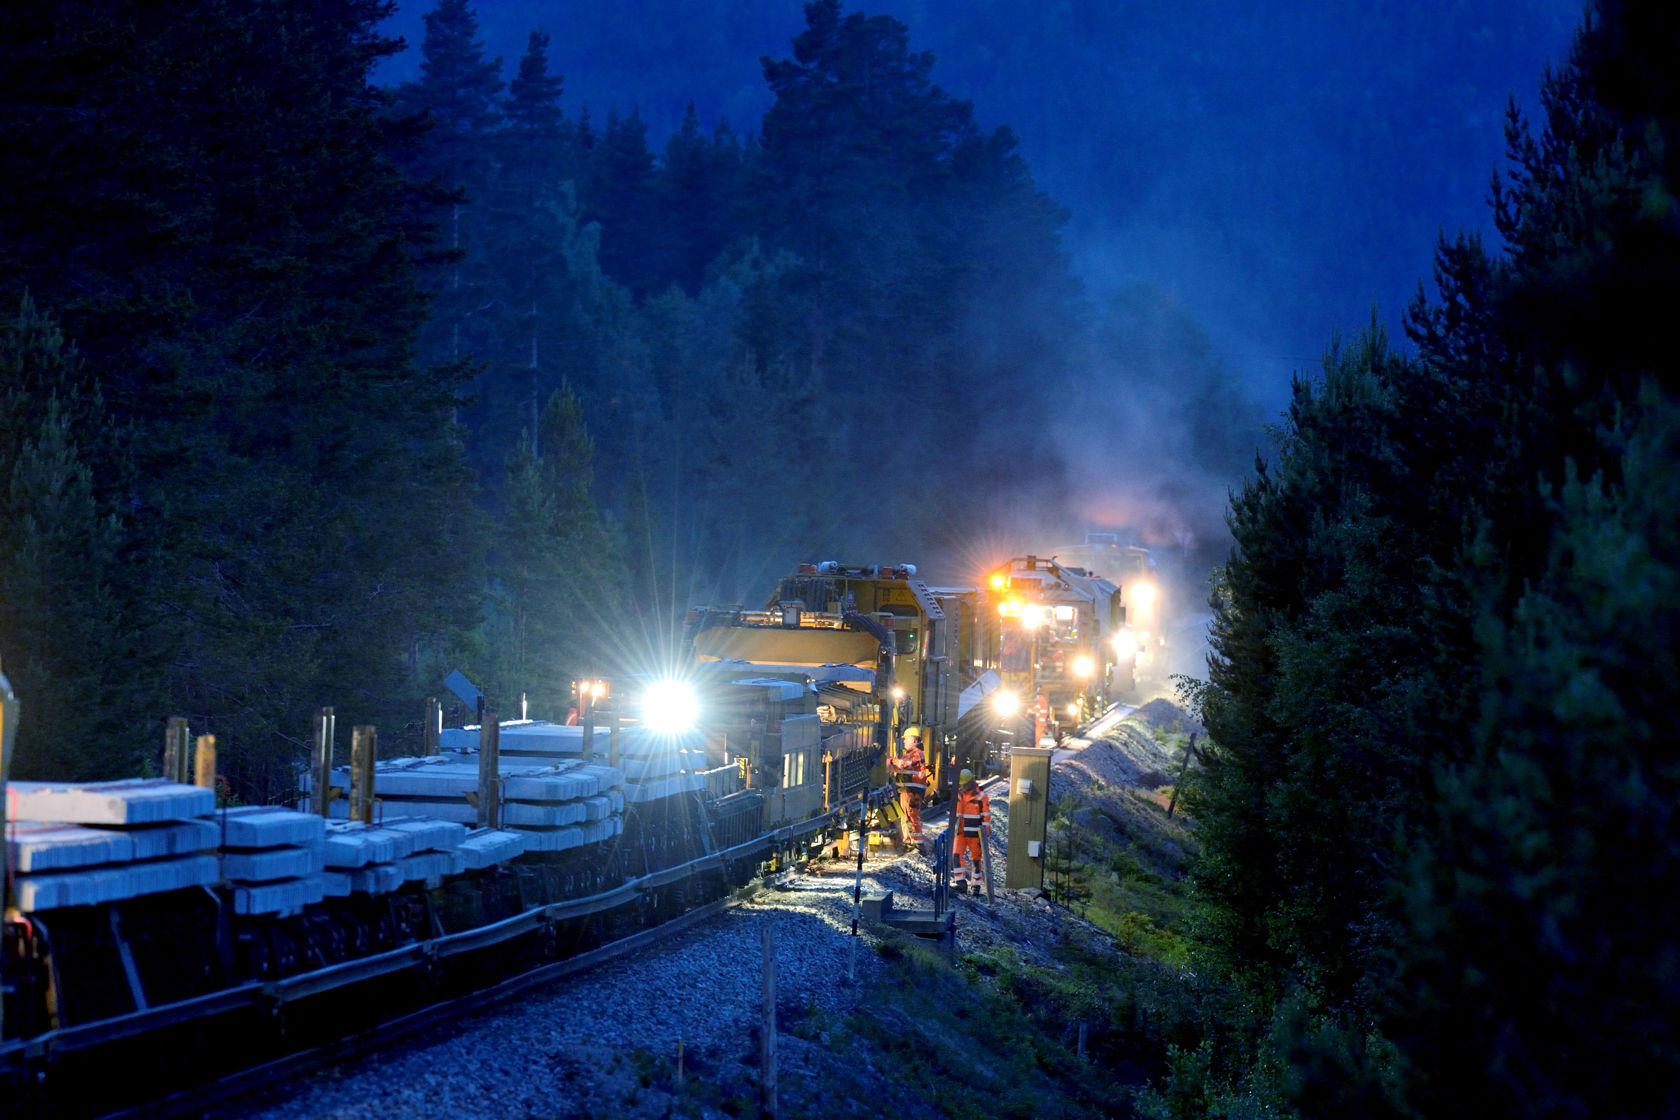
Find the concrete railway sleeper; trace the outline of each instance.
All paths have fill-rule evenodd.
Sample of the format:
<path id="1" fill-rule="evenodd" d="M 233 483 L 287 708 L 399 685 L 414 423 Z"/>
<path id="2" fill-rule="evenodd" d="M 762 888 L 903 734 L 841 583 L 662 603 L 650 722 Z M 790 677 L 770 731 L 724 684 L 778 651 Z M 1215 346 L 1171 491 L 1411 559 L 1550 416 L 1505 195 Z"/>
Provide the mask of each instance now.
<path id="1" fill-rule="evenodd" d="M 592 894 L 513 913 L 497 920 L 270 979 L 252 979 L 216 990 L 0 1042 L 0 1069 L 9 1116 L 88 1117 L 122 1113 L 165 1114 L 203 1106 L 210 1100 L 295 1075 L 313 1062 L 336 1061 L 477 1006 L 656 943 L 750 892 L 773 840 L 763 837 Z M 295 920 L 264 931 L 265 949 L 246 958 L 272 966 L 301 959 L 316 961 L 327 951 L 309 927 L 332 927 L 324 939 L 342 944 L 355 940 L 342 927 L 317 916 L 313 922 Z M 392 919 L 385 933 L 447 922 L 448 890 L 438 888 L 396 902 L 415 909 L 412 924 Z M 157 896 L 148 901 L 163 909 L 193 901 Z M 53 968 L 50 950 L 40 963 Z"/>

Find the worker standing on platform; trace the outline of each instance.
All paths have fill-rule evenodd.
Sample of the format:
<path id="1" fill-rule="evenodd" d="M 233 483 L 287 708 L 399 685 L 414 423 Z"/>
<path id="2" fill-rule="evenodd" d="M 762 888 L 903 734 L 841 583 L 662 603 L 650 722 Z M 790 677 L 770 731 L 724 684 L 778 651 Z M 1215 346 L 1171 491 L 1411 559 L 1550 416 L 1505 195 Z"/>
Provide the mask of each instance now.
<path id="1" fill-rule="evenodd" d="M 924 756 L 920 746 L 920 733 L 917 727 L 912 726 L 903 733 L 903 750 L 899 756 L 889 761 L 889 768 L 894 771 L 898 784 L 905 847 L 920 850 L 923 841 L 921 815 L 927 781 L 927 770 Z"/>
<path id="2" fill-rule="evenodd" d="M 985 890 L 984 869 L 982 846 L 984 834 L 990 823 L 989 798 L 976 782 L 972 770 L 964 768 L 959 775 L 959 787 L 952 810 L 952 826 L 955 830 L 951 878 L 958 893 L 968 893 L 972 881 L 974 894 L 983 894 Z"/>

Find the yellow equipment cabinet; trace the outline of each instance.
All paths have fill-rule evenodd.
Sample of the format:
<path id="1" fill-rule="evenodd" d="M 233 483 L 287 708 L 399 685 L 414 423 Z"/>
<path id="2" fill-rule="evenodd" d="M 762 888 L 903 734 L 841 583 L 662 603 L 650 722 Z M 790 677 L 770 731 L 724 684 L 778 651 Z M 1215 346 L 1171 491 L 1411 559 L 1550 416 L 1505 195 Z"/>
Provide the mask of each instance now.
<path id="1" fill-rule="evenodd" d="M 1045 849 L 1049 803 L 1049 785 L 1052 750 L 1048 748 L 1016 747 L 1012 753 L 1008 794 L 1009 818 L 1007 861 L 1004 885 L 1009 889 L 1042 888 L 1044 879 Z"/>

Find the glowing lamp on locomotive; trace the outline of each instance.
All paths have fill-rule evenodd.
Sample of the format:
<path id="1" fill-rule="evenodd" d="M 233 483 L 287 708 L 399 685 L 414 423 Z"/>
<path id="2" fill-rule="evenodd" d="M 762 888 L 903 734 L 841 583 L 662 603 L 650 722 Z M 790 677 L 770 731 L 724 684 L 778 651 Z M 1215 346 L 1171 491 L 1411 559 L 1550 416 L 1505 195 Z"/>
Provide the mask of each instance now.
<path id="1" fill-rule="evenodd" d="M 1158 587 L 1152 582 L 1146 579 L 1132 584 L 1126 591 L 1125 599 L 1131 618 L 1139 622 L 1148 620 L 1151 616 L 1158 597 Z"/>
<path id="2" fill-rule="evenodd" d="M 652 682 L 642 696 L 643 719 L 646 725 L 656 732 L 672 734 L 690 730 L 695 726 L 699 713 L 699 706 L 693 688 L 686 682 L 670 679 Z"/>

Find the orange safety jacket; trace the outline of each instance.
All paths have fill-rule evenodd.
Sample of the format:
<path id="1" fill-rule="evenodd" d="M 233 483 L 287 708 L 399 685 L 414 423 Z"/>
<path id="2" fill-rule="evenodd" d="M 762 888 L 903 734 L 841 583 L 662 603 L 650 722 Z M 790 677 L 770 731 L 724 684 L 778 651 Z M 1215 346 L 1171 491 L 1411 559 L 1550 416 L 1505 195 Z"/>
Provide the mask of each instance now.
<path id="1" fill-rule="evenodd" d="M 954 817 L 960 827 L 962 836 L 979 837 L 982 831 L 982 826 L 989 826 L 990 820 L 989 799 L 976 783 L 958 790 L 953 811 Z"/>
<path id="2" fill-rule="evenodd" d="M 925 794 L 927 775 L 924 757 L 919 747 L 911 746 L 906 749 L 902 756 L 892 762 L 900 788 L 919 795 Z"/>

